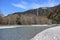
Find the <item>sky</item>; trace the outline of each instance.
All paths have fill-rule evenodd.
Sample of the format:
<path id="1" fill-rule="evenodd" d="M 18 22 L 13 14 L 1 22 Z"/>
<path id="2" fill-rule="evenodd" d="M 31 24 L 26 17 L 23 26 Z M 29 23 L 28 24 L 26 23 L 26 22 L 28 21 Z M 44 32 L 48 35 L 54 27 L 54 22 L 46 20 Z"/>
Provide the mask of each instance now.
<path id="1" fill-rule="evenodd" d="M 60 4 L 60 0 L 0 0 L 0 9 L 1 13 L 3 13 L 6 17 L 6 15 L 11 14 L 17 12 L 22 12 L 32 9 L 40 8 L 41 7 L 52 7 L 57 5 Z"/>

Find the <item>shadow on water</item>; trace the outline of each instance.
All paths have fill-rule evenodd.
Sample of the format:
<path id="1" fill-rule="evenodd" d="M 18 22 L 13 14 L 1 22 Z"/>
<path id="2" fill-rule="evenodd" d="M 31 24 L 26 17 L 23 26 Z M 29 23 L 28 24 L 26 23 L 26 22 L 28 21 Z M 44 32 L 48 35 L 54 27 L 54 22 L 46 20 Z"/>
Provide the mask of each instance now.
<path id="1" fill-rule="evenodd" d="M 36 34 L 48 28 L 58 26 L 56 25 L 48 27 L 47 26 L 39 27 L 22 27 L 12 28 L 4 29 L 0 29 L 0 40 L 28 40 L 35 36 Z"/>

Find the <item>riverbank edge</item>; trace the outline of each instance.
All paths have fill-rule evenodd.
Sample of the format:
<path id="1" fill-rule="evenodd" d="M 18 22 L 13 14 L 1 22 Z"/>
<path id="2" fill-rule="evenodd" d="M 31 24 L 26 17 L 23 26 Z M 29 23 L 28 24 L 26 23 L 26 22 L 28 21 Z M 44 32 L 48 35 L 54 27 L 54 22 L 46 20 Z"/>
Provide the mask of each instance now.
<path id="1" fill-rule="evenodd" d="M 46 25 L 8 25 L 10 26 L 6 25 L 0 26 L 0 29 L 11 28 L 23 27 L 43 27 L 43 26 L 47 27 L 50 26 L 48 27 L 57 26 L 60 24 L 56 24 L 48 25 L 44 24 Z"/>

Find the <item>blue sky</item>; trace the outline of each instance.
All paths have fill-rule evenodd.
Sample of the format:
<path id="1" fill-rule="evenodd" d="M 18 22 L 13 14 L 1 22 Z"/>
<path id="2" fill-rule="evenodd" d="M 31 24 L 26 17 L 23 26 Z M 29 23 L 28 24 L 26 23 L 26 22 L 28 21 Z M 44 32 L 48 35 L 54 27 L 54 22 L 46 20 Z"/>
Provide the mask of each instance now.
<path id="1" fill-rule="evenodd" d="M 3 14 L 6 15 L 16 12 L 22 12 L 27 10 L 34 9 L 41 7 L 52 7 L 57 5 L 60 4 L 60 0 L 0 0 L 0 9 Z"/>

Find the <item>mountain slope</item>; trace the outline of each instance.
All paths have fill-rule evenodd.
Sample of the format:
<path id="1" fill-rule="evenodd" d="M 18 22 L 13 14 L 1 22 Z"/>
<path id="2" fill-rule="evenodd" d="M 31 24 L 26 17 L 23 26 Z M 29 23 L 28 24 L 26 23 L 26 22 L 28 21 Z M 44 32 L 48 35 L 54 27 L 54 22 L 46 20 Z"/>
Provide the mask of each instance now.
<path id="1" fill-rule="evenodd" d="M 54 7 L 46 7 L 38 8 L 38 17 L 37 14 L 37 9 L 28 10 L 23 12 L 16 12 L 12 14 L 6 15 L 8 16 L 3 17 L 2 23 L 5 24 L 12 25 L 17 24 L 21 25 L 25 25 L 38 24 L 60 24 L 60 5 L 58 5 Z"/>
<path id="2" fill-rule="evenodd" d="M 51 12 L 47 14 L 49 15 L 47 16 L 48 18 L 53 20 L 53 23 L 57 24 L 55 23 L 60 24 L 60 5 L 53 7 Z"/>

